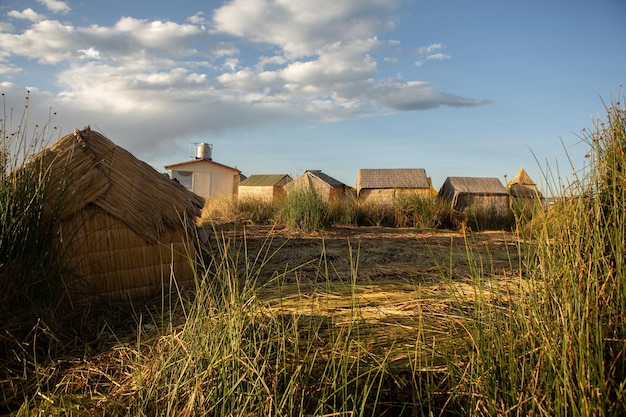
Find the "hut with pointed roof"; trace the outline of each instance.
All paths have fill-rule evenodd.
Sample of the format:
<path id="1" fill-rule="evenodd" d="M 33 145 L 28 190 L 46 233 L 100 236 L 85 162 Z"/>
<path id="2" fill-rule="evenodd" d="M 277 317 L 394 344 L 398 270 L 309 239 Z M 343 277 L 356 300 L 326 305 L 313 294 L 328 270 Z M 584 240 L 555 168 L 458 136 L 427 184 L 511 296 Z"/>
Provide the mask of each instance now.
<path id="1" fill-rule="evenodd" d="M 427 200 L 431 198 L 431 183 L 423 168 L 410 168 L 408 169 L 360 169 L 357 174 L 356 187 L 357 198 L 360 203 L 391 204 L 395 199 L 401 195 L 416 195 Z"/>
<path id="2" fill-rule="evenodd" d="M 515 177 L 505 185 L 509 192 L 511 197 L 515 198 L 534 199 L 536 198 L 541 199 L 543 198 L 537 187 L 536 183 L 534 182 L 523 168 L 520 168 Z"/>
<path id="3" fill-rule="evenodd" d="M 86 128 L 63 137 L 33 159 L 47 168 L 49 189 L 46 206 L 58 211 L 57 227 L 64 264 L 70 276 L 67 283 L 69 296 L 72 300 L 99 297 L 119 299 L 134 299 L 152 296 L 174 285 L 184 285 L 194 282 L 194 248 L 190 240 L 203 205 L 203 199 L 155 170 L 101 134 Z"/>
<path id="4" fill-rule="evenodd" d="M 250 201 L 250 200 L 269 203 L 280 200 L 284 194 L 284 186 L 293 180 L 288 174 L 254 174 L 245 179 L 239 184 L 238 197 L 239 201 Z"/>
<path id="5" fill-rule="evenodd" d="M 342 182 L 324 173 L 320 170 L 307 170 L 301 175 L 284 186 L 284 190 L 286 194 L 298 190 L 312 190 L 325 201 L 333 199 L 346 197 L 350 195 L 350 187 Z"/>
<path id="6" fill-rule="evenodd" d="M 518 214 L 523 213 L 527 216 L 532 214 L 535 209 L 542 206 L 543 202 L 543 197 L 536 184 L 530 177 L 524 169 L 520 168 L 515 177 L 505 185 L 511 197 L 511 208 Z"/>

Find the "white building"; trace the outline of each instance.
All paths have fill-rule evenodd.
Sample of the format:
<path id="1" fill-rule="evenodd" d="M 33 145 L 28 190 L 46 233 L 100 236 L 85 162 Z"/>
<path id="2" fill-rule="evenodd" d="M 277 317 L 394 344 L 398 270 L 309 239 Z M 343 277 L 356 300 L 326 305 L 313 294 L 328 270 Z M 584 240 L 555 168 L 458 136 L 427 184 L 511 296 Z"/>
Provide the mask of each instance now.
<path id="1" fill-rule="evenodd" d="M 236 195 L 239 185 L 241 173 L 238 169 L 227 166 L 213 161 L 211 157 L 211 145 L 204 143 L 196 144 L 196 158 L 188 161 L 173 164 L 165 166 L 171 179 L 177 181 L 189 190 L 206 199 L 219 196 L 231 196 Z"/>

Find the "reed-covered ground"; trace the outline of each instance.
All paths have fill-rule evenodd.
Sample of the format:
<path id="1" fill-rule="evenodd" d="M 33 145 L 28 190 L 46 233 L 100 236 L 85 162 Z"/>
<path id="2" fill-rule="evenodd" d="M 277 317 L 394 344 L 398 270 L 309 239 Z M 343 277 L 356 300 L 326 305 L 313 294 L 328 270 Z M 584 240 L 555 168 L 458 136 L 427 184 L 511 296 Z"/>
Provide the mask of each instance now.
<path id="1" fill-rule="evenodd" d="M 567 183 L 561 183 L 562 173 L 546 169 L 544 180 L 555 202 L 548 210 L 535 212 L 532 219 L 520 218 L 514 231 L 439 230 L 429 220 L 432 207 L 394 213 L 420 213 L 407 228 L 388 228 L 371 221 L 367 228 L 347 222 L 360 216 L 351 210 L 311 212 L 316 203 L 295 205 L 276 212 L 253 211 L 226 226 L 211 225 L 213 231 L 198 260 L 196 287 L 133 306 L 121 303 L 70 309 L 54 302 L 54 287 L 36 285 L 49 279 L 62 279 L 52 246 L 43 245 L 35 259 L 41 267 L 23 270 L 25 256 L 12 236 L 31 236 L 32 230 L 17 221 L 26 213 L 36 219 L 43 215 L 36 204 L 18 205 L 37 201 L 37 180 L 16 193 L 16 177 L 4 174 L 2 187 L 3 211 L 0 249 L 4 255 L 0 271 L 3 300 L 13 300 L 16 278 L 24 281 L 24 300 L 2 309 L 0 380 L 0 406 L 12 415 L 197 415 L 348 416 L 383 415 L 617 416 L 626 414 L 626 288 L 624 254 L 626 243 L 626 111 L 616 100 L 607 107 L 607 117 L 581 133 L 582 146 L 590 148 L 584 167 Z M 281 219 L 275 226 L 245 226 L 253 217 Z M 331 227 L 327 222 L 340 212 L 349 226 Z"/>

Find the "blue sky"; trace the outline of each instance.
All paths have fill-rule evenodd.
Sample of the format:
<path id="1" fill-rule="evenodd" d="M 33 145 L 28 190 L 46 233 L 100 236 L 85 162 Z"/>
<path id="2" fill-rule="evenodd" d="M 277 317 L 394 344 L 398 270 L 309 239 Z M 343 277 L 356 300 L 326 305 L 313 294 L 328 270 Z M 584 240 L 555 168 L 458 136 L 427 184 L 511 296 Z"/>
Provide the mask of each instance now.
<path id="1" fill-rule="evenodd" d="M 578 132 L 604 113 L 602 100 L 609 101 L 626 79 L 626 2 L 622 0 L 529 0 L 525 1 L 407 0 L 254 0 L 161 2 L 117 0 L 0 0 L 0 87 L 9 107 L 23 108 L 26 89 L 30 90 L 31 123 L 45 123 L 50 107 L 57 113 L 52 122 L 64 134 L 88 124 L 162 172 L 164 165 L 184 161 L 193 154 L 193 142 L 211 142 L 215 161 L 239 168 L 244 174 L 287 173 L 295 177 L 307 169 L 319 169 L 353 186 L 359 168 L 424 168 L 438 190 L 447 176 L 512 177 L 522 166 L 540 183 L 539 166 L 559 164 L 565 177 L 570 171 L 561 140 L 579 169 L 584 162 L 585 145 L 576 145 Z"/>

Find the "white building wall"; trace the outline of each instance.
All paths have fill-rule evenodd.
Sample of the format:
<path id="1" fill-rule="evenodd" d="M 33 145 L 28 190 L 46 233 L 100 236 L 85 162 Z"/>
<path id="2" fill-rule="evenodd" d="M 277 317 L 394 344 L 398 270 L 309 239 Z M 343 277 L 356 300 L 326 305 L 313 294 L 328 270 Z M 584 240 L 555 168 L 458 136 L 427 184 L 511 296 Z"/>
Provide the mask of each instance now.
<path id="1" fill-rule="evenodd" d="M 171 178 L 177 180 L 188 189 L 206 199 L 214 197 L 233 195 L 236 188 L 235 180 L 238 175 L 237 172 L 219 165 L 208 163 L 205 161 L 199 161 L 196 163 L 191 163 L 172 168 L 168 170 Z"/>

